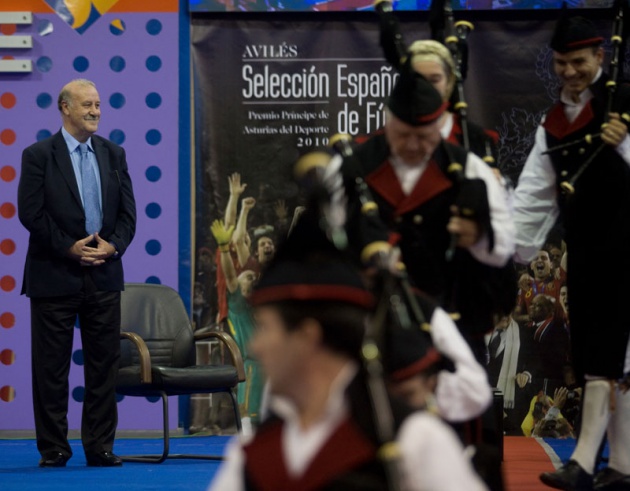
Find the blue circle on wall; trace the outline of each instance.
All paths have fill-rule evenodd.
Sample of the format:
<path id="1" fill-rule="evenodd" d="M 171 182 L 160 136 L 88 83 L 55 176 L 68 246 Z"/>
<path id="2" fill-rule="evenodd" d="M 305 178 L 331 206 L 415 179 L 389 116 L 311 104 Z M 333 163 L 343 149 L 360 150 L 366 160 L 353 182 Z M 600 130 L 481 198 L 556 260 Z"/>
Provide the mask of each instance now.
<path id="1" fill-rule="evenodd" d="M 146 27 L 147 33 L 151 35 L 157 35 L 161 32 L 162 28 L 162 24 L 159 20 L 155 19 L 152 19 L 147 22 Z"/>
<path id="2" fill-rule="evenodd" d="M 157 93 L 156 92 L 152 92 L 147 95 L 145 100 L 146 104 L 148 107 L 153 109 L 159 107 L 161 104 L 162 100 L 161 96 Z"/>
<path id="3" fill-rule="evenodd" d="M 37 68 L 39 71 L 44 73 L 50 71 L 52 67 L 52 59 L 46 56 L 42 56 L 37 59 L 36 64 Z"/>
<path id="4" fill-rule="evenodd" d="M 145 283 L 150 284 L 161 284 L 161 281 L 159 277 L 155 276 L 149 276 L 145 281 Z"/>
<path id="5" fill-rule="evenodd" d="M 41 129 L 43 130 L 39 130 L 36 135 L 36 140 L 39 141 L 43 140 L 51 136 L 52 133 L 49 130 L 45 129 Z"/>
<path id="6" fill-rule="evenodd" d="M 161 177 L 161 171 L 159 167 L 155 166 L 151 166 L 146 169 L 145 175 L 148 181 L 153 182 L 157 182 Z"/>
<path id="7" fill-rule="evenodd" d="M 149 130 L 146 134 L 146 140 L 148 144 L 152 145 L 156 145 L 160 143 L 161 139 L 161 134 L 158 130 L 152 129 L 153 130 Z"/>
<path id="8" fill-rule="evenodd" d="M 115 129 L 110 132 L 109 137 L 110 140 L 119 145 L 122 145 L 125 140 L 126 136 L 124 132 L 123 131 L 118 129 Z"/>
<path id="9" fill-rule="evenodd" d="M 111 95 L 109 101 L 110 105 L 115 109 L 119 109 L 125 105 L 126 101 L 125 96 L 122 94 L 117 92 L 112 94 Z"/>
<path id="10" fill-rule="evenodd" d="M 160 253 L 161 249 L 161 244 L 158 240 L 154 239 L 152 239 L 146 242 L 145 249 L 146 251 L 149 255 L 154 256 Z"/>
<path id="11" fill-rule="evenodd" d="M 75 364 L 80 366 L 84 365 L 84 356 L 83 351 L 82 349 L 78 349 L 74 351 L 72 355 L 72 359 Z"/>
<path id="12" fill-rule="evenodd" d="M 146 61 L 146 66 L 149 71 L 154 72 L 158 71 L 161 67 L 162 63 L 161 58 L 158 56 L 152 55 L 154 56 L 149 56 Z"/>
<path id="13" fill-rule="evenodd" d="M 52 97 L 50 94 L 46 93 L 40 93 L 37 97 L 36 102 L 38 107 L 44 109 L 49 107 L 52 103 Z"/>
<path id="14" fill-rule="evenodd" d="M 109 28 L 110 32 L 114 35 L 118 36 L 122 35 L 125 31 L 126 30 L 126 26 L 125 22 L 120 19 L 116 19 L 110 23 Z"/>
<path id="15" fill-rule="evenodd" d="M 159 217 L 161 214 L 161 208 L 159 204 L 154 202 L 147 204 L 147 205 L 145 209 L 146 215 L 150 218 L 154 219 Z"/>
<path id="16" fill-rule="evenodd" d="M 123 399 L 124 401 L 125 395 L 117 393 L 116 394 L 116 400 L 119 404 Z"/>
<path id="17" fill-rule="evenodd" d="M 76 386 L 72 391 L 72 397 L 74 401 L 79 402 L 83 402 L 85 390 L 83 386 Z"/>
<path id="18" fill-rule="evenodd" d="M 155 403 L 161 400 L 161 397 L 159 396 L 146 396 L 146 400 L 152 403 Z"/>
<path id="19" fill-rule="evenodd" d="M 74 69 L 78 72 L 85 72 L 89 67 L 89 61 L 86 57 L 82 56 L 78 56 L 73 60 L 73 65 Z"/>
<path id="20" fill-rule="evenodd" d="M 111 69 L 115 72 L 120 72 L 125 69 L 126 65 L 125 59 L 123 57 L 119 56 L 115 56 L 110 59 L 109 65 Z"/>

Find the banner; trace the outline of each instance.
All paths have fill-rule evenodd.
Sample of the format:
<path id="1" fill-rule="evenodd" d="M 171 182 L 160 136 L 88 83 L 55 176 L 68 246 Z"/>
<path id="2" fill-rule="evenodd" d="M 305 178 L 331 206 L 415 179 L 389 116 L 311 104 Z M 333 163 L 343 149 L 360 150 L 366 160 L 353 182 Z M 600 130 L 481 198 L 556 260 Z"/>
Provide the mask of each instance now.
<path id="1" fill-rule="evenodd" d="M 224 216 L 229 196 L 228 177 L 237 172 L 246 187 L 240 198 L 256 198 L 247 223 L 252 240 L 252 255 L 256 256 L 255 236 L 257 228 L 279 232 L 294 213 L 298 191 L 291 179 L 291 168 L 301 154 L 326 145 L 331 136 L 340 132 L 358 136 L 373 132 L 383 125 L 383 104 L 398 75 L 383 58 L 376 15 L 373 22 L 311 21 L 294 22 L 193 19 L 192 33 L 196 119 L 195 124 L 197 154 L 196 217 L 196 319 L 200 327 L 212 325 L 217 319 L 217 285 L 214 242 L 209 229 L 211 221 Z M 514 22 L 478 22 L 469 37 L 469 68 L 465 88 L 469 119 L 499 133 L 499 167 L 504 176 L 516 181 L 533 143 L 534 132 L 544 113 L 557 99 L 559 84 L 553 70 L 552 52 L 547 45 L 554 25 L 550 21 L 518 21 Z M 511 340 L 530 335 L 537 320 L 529 316 L 529 308 L 537 292 L 536 285 L 543 284 L 555 317 L 563 324 L 566 287 L 562 298 L 561 239 L 554 236 L 552 245 L 528 268 L 522 266 L 520 304 L 512 319 L 502 320 L 503 329 L 509 327 Z M 531 398 L 544 386 L 517 388 L 506 410 L 512 417 L 513 432 L 520 433 L 520 425 L 529 409 Z M 428 38 L 428 25 L 402 20 L 402 30 L 407 46 L 415 40 Z M 530 355 L 511 350 L 509 356 L 522 358 Z M 599 26 L 604 34 L 610 26 L 604 22 Z"/>
<path id="2" fill-rule="evenodd" d="M 361 136 L 374 131 L 383 125 L 383 104 L 397 74 L 382 57 L 376 16 L 373 22 L 279 22 L 212 20 L 194 19 L 192 33 L 197 156 L 197 247 L 209 244 L 208 218 L 222 215 L 227 199 L 227 176 L 234 171 L 242 173 L 251 194 L 253 184 L 265 187 L 265 200 L 295 198 L 295 189 L 291 184 L 281 185 L 289 180 L 291 167 L 299 155 L 327 143 L 329 137 L 339 132 Z M 533 142 L 533 132 L 543 112 L 555 100 L 558 84 L 551 70 L 551 52 L 546 45 L 553 25 L 545 22 L 478 23 L 469 38 L 470 67 L 465 87 L 470 119 L 500 133 L 501 169 L 512 177 L 516 177 Z M 403 22 L 403 33 L 407 43 L 428 37 L 428 25 Z"/>
<path id="3" fill-rule="evenodd" d="M 244 11 L 253 12 L 310 11 L 313 12 L 350 11 L 360 11 L 373 10 L 374 1 L 370 0 L 187 0 L 190 12 L 204 12 L 215 11 L 240 12 Z M 560 9 L 564 0 L 451 0 L 450 2 L 453 10 L 493 10 Z M 393 10 L 404 11 L 426 11 L 430 9 L 431 0 L 397 0 L 393 2 Z M 566 2 L 570 8 L 607 8 L 613 4 L 613 0 L 571 0 Z"/>

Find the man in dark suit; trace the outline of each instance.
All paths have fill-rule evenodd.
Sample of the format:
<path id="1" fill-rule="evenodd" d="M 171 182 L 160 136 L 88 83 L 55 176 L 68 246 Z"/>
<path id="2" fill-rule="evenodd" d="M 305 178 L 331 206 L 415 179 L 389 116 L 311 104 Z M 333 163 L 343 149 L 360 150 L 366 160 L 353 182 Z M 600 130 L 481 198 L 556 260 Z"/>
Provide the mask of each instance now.
<path id="1" fill-rule="evenodd" d="M 58 103 L 63 125 L 58 133 L 24 149 L 18 195 L 19 218 L 30 234 L 22 290 L 30 299 L 32 358 L 33 399 L 37 445 L 42 457 L 38 465 L 45 467 L 63 467 L 72 454 L 67 438 L 68 381 L 75 321 L 79 319 L 85 365 L 85 387 L 81 433 L 87 464 L 91 466 L 120 466 L 122 460 L 112 452 L 117 420 L 115 383 L 120 352 L 120 294 L 124 284 L 121 258 L 134 236 L 136 219 L 135 202 L 124 150 L 111 142 L 95 135 L 101 115 L 99 95 L 94 84 L 86 79 L 70 81 L 60 92 Z"/>
<path id="2" fill-rule="evenodd" d="M 569 336 L 563 324 L 556 316 L 556 307 L 551 297 L 540 294 L 534 297 L 530 309 L 531 322 L 526 328 L 527 344 L 531 345 L 531 353 L 526 363 L 534 364 L 535 367 L 532 372 L 533 381 L 536 385 L 536 391 L 544 389 L 546 394 L 553 397 L 555 390 L 566 385 L 565 374 L 571 369 L 569 357 Z"/>

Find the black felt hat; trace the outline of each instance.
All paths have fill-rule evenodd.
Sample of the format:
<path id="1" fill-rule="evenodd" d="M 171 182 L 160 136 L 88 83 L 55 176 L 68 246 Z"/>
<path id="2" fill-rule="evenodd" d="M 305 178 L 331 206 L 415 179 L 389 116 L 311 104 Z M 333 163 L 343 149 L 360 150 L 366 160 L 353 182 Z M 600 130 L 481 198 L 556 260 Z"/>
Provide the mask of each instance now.
<path id="1" fill-rule="evenodd" d="M 601 45 L 604 39 L 597 31 L 595 27 L 589 19 L 581 16 L 570 16 L 564 3 L 560 15 L 555 27 L 550 44 L 551 48 L 555 51 L 560 53 L 564 53 L 589 47 Z"/>
<path id="2" fill-rule="evenodd" d="M 421 75 L 406 67 L 401 72 L 398 79 L 387 100 L 387 106 L 394 115 L 401 120 L 406 123 L 413 126 L 420 126 L 432 123 L 438 119 L 446 109 L 448 102 L 443 101 L 441 96 L 435 88 Z"/>
<path id="3" fill-rule="evenodd" d="M 280 244 L 274 258 L 263 272 L 249 299 L 251 305 L 255 306 L 284 301 L 328 301 L 345 303 L 369 310 L 374 306 L 374 297 L 367 289 L 353 261 L 331 243 L 319 226 L 317 216 L 312 210 L 307 210 L 300 218 L 299 222 L 286 240 Z"/>
<path id="4" fill-rule="evenodd" d="M 396 326 L 390 328 L 387 337 L 387 346 L 383 360 L 384 370 L 388 379 L 394 382 L 404 381 L 418 374 L 424 373 L 433 368 L 443 361 L 443 357 L 434 346 L 429 333 L 417 328 L 412 329 Z"/>

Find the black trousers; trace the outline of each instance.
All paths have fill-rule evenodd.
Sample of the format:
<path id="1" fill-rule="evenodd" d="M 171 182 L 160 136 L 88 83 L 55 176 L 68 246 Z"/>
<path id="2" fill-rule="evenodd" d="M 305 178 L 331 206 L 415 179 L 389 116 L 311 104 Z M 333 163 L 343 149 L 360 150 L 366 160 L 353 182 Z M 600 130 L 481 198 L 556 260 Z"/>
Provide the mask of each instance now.
<path id="1" fill-rule="evenodd" d="M 106 450 L 112 451 L 117 423 L 117 412 L 115 386 L 120 356 L 120 292 L 97 292 L 86 267 L 82 289 L 77 295 L 56 297 L 31 298 L 31 326 L 32 386 L 37 446 L 41 454 L 52 451 L 58 451 L 68 456 L 73 455 L 67 439 L 68 425 L 67 417 L 69 390 L 68 377 L 71 363 L 74 328 L 78 316 L 83 349 L 85 385 L 82 416 L 81 436 L 85 454 L 90 455 Z"/>

